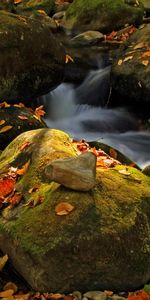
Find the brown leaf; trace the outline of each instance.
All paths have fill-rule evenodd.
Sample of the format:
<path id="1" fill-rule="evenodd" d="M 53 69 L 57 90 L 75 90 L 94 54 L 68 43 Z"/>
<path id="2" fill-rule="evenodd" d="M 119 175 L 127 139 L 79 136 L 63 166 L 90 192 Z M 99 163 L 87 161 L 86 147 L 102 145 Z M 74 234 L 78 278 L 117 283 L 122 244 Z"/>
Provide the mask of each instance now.
<path id="1" fill-rule="evenodd" d="M 45 111 L 43 109 L 43 105 L 42 105 L 38 107 L 37 107 L 34 112 L 35 116 L 39 119 L 40 119 L 40 117 L 45 115 Z"/>
<path id="2" fill-rule="evenodd" d="M 63 215 L 67 215 L 72 211 L 76 208 L 75 207 L 69 203 L 67 202 L 63 202 L 59 203 L 57 206 L 56 204 L 55 211 L 56 215 L 63 216 Z"/>
<path id="3" fill-rule="evenodd" d="M 22 108 L 26 106 L 24 104 L 20 102 L 19 104 L 15 104 L 12 106 L 20 108 Z"/>
<path id="4" fill-rule="evenodd" d="M 63 294 L 55 293 L 54 294 L 52 293 L 51 292 L 50 297 L 51 299 L 58 300 L 64 298 L 64 295 Z"/>
<path id="5" fill-rule="evenodd" d="M 22 167 L 22 168 L 17 170 L 16 173 L 19 175 L 24 175 L 27 171 L 29 167 L 30 163 L 30 160 L 26 162 Z"/>
<path id="6" fill-rule="evenodd" d="M 150 57 L 150 51 L 147 51 L 143 53 L 141 57 Z"/>
<path id="7" fill-rule="evenodd" d="M 0 133 L 3 133 L 9 131 L 11 128 L 12 130 L 12 127 L 14 126 L 9 125 L 5 126 L 0 129 Z"/>
<path id="8" fill-rule="evenodd" d="M 129 56 L 125 58 L 124 58 L 123 62 L 125 62 L 130 60 L 134 57 L 133 56 Z"/>
<path id="9" fill-rule="evenodd" d="M 28 118 L 28 117 L 23 115 L 19 115 L 18 118 L 22 120 L 27 120 Z"/>
<path id="10" fill-rule="evenodd" d="M 145 48 L 145 46 L 146 46 L 144 42 L 139 42 L 141 43 L 136 44 L 133 49 L 136 49 L 134 50 L 138 49 Z"/>
<path id="11" fill-rule="evenodd" d="M 14 195 L 7 198 L 6 203 L 10 203 L 13 207 L 13 205 L 18 205 L 16 204 L 20 203 L 21 200 L 23 196 L 21 192 L 15 192 Z"/>
<path id="12" fill-rule="evenodd" d="M 109 152 L 111 157 L 115 159 L 117 159 L 117 151 L 112 148 L 110 148 Z"/>
<path id="13" fill-rule="evenodd" d="M 7 121 L 4 120 L 0 120 L 0 125 L 2 125 Z"/>
<path id="14" fill-rule="evenodd" d="M 118 60 L 118 65 L 120 66 L 123 62 L 123 60 L 121 59 Z"/>
<path id="15" fill-rule="evenodd" d="M 0 271 L 2 271 L 5 265 L 8 260 L 8 255 L 7 254 L 2 257 L 0 257 Z"/>

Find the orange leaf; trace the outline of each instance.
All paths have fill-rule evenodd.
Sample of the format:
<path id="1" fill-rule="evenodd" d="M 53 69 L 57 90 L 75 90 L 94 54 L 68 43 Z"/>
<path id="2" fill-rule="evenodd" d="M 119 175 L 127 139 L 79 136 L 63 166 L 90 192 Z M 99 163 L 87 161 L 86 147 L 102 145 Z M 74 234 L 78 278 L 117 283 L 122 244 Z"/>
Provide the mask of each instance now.
<path id="1" fill-rule="evenodd" d="M 30 164 L 30 160 L 26 162 L 22 167 L 22 168 L 17 170 L 16 173 L 19 175 L 24 175 L 28 169 Z"/>
<path id="2" fill-rule="evenodd" d="M 0 108 L 6 108 L 10 107 L 10 103 L 9 105 L 8 103 L 4 101 L 5 102 L 0 103 Z"/>
<path id="3" fill-rule="evenodd" d="M 0 133 L 3 133 L 11 129 L 12 129 L 13 126 L 9 125 L 7 126 L 5 126 L 0 129 Z"/>
<path id="4" fill-rule="evenodd" d="M 23 144 L 22 144 L 20 148 L 21 152 L 22 151 L 27 148 L 32 144 L 31 142 L 27 142 Z"/>
<path id="5" fill-rule="evenodd" d="M 0 292 L 0 297 L 3 298 L 7 298 L 11 297 L 14 293 L 14 290 L 12 289 L 8 289 L 8 290 Z"/>
<path id="6" fill-rule="evenodd" d="M 27 120 L 28 118 L 28 117 L 23 115 L 19 115 L 18 118 L 22 120 Z"/>
<path id="7" fill-rule="evenodd" d="M 67 202 L 62 202 L 60 203 L 57 205 L 56 204 L 55 211 L 56 215 L 62 216 L 63 215 L 67 215 L 76 208 L 69 203 Z"/>
<path id="8" fill-rule="evenodd" d="M 7 121 L 4 120 L 0 120 L 0 125 L 2 125 Z"/>
<path id="9" fill-rule="evenodd" d="M 20 108 L 22 108 L 26 106 L 24 104 L 20 102 L 19 104 L 15 104 L 12 106 Z"/>
<path id="10" fill-rule="evenodd" d="M 45 111 L 43 109 L 43 105 L 42 105 L 38 107 L 37 107 L 34 112 L 37 117 L 40 118 L 40 117 L 45 115 Z"/>
<path id="11" fill-rule="evenodd" d="M 12 192 L 16 183 L 16 181 L 12 178 L 2 178 L 4 179 L 0 179 L 0 198 L 3 198 Z"/>
<path id="12" fill-rule="evenodd" d="M 6 203 L 9 203 L 13 205 L 17 205 L 21 200 L 22 198 L 22 194 L 19 192 L 15 192 L 13 196 L 12 197 L 8 197 L 6 201 Z"/>
<path id="13" fill-rule="evenodd" d="M 50 298 L 56 300 L 61 299 L 65 296 L 64 295 L 57 293 L 53 293 L 55 294 L 51 293 L 50 296 Z"/>
<path id="14" fill-rule="evenodd" d="M 109 152 L 111 157 L 115 159 L 117 159 L 117 152 L 112 148 L 110 148 Z"/>
<path id="15" fill-rule="evenodd" d="M 150 51 L 147 51 L 143 53 L 141 57 L 145 57 L 146 56 L 150 57 Z"/>
<path id="16" fill-rule="evenodd" d="M 143 60 L 142 63 L 143 65 L 147 66 L 149 63 L 149 61 L 147 60 Z"/>
<path id="17" fill-rule="evenodd" d="M 22 1 L 23 0 L 14 0 L 14 4 L 20 4 Z"/>

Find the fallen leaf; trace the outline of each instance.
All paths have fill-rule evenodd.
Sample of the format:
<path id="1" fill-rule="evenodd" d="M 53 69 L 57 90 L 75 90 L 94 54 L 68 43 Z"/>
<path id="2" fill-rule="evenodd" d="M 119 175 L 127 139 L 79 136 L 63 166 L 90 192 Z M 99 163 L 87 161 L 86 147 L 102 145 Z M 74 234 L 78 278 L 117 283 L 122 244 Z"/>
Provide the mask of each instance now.
<path id="1" fill-rule="evenodd" d="M 15 104 L 12 106 L 20 108 L 22 108 L 26 106 L 24 104 L 20 102 L 19 104 Z"/>
<path id="2" fill-rule="evenodd" d="M 2 257 L 0 257 L 0 271 L 2 271 L 5 265 L 8 260 L 8 255 L 7 254 Z"/>
<path id="3" fill-rule="evenodd" d="M 74 60 L 70 55 L 66 54 L 65 57 L 65 63 L 67 64 L 69 61 L 74 62 Z"/>
<path id="4" fill-rule="evenodd" d="M 118 63 L 119 67 L 123 62 L 123 60 L 121 59 L 119 59 Z"/>
<path id="5" fill-rule="evenodd" d="M 110 147 L 109 153 L 112 158 L 117 159 L 117 151 L 115 149 L 111 148 Z"/>
<path id="6" fill-rule="evenodd" d="M 21 192 L 15 192 L 14 195 L 7 198 L 6 203 L 9 203 L 14 206 L 15 205 L 19 204 L 23 196 Z M 4 202 L 5 204 L 5 201 Z"/>
<path id="7" fill-rule="evenodd" d="M 42 105 L 38 107 L 37 107 L 34 112 L 35 116 L 39 119 L 40 119 L 40 117 L 45 115 L 45 111 L 43 109 L 43 105 Z"/>
<path id="8" fill-rule="evenodd" d="M 22 3 L 22 0 L 14 0 L 14 4 L 18 4 Z"/>
<path id="9" fill-rule="evenodd" d="M 129 56 L 125 58 L 124 58 L 123 62 L 125 62 L 130 60 L 134 57 L 133 56 Z"/>
<path id="10" fill-rule="evenodd" d="M 147 60 L 143 60 L 142 63 L 143 65 L 147 66 L 149 63 L 149 61 Z"/>
<path id="11" fill-rule="evenodd" d="M 63 202 L 59 203 L 57 206 L 56 204 L 55 211 L 56 215 L 63 216 L 63 215 L 67 215 L 72 211 L 76 208 L 75 207 L 69 203 L 67 202 Z"/>
<path id="12" fill-rule="evenodd" d="M 43 203 L 44 199 L 44 197 L 40 195 L 38 195 L 38 197 L 33 198 L 28 201 L 24 206 L 27 206 L 34 207 L 42 203 Z"/>
<path id="13" fill-rule="evenodd" d="M 5 100 L 4 102 L 0 103 L 0 108 L 6 108 L 10 107 L 10 103 L 9 105 Z"/>
<path id="14" fill-rule="evenodd" d="M 150 51 L 147 51 L 143 53 L 141 57 L 146 57 L 144 56 L 150 57 Z"/>
<path id="15" fill-rule="evenodd" d="M 145 43 L 143 42 L 139 42 L 141 43 L 136 44 L 133 49 L 136 49 L 134 50 L 138 49 L 145 48 Z"/>
<path id="16" fill-rule="evenodd" d="M 11 178 L 3 178 L 1 179 L 0 180 L 0 197 L 1 199 L 5 198 L 5 196 L 9 195 L 14 189 L 16 183 L 15 179 Z"/>
<path id="17" fill-rule="evenodd" d="M 3 133 L 9 131 L 11 128 L 12 130 L 12 127 L 14 126 L 9 125 L 5 126 L 0 129 L 0 133 Z"/>
<path id="18" fill-rule="evenodd" d="M 23 115 L 19 115 L 18 118 L 22 120 L 27 120 L 28 118 L 28 117 Z"/>
<path id="19" fill-rule="evenodd" d="M 0 298 L 7 298 L 11 297 L 14 293 L 14 290 L 12 289 L 8 289 L 10 290 L 7 290 L 0 292 Z"/>
<path id="20" fill-rule="evenodd" d="M 150 300 L 150 298 L 149 294 L 148 294 L 143 290 L 141 290 L 135 293 L 129 294 L 129 297 L 128 295 L 127 300 Z"/>
<path id="21" fill-rule="evenodd" d="M 30 163 L 30 160 L 26 162 L 22 167 L 22 168 L 17 170 L 16 173 L 19 175 L 24 175 L 27 171 L 29 167 Z"/>
<path id="22" fill-rule="evenodd" d="M 49 298 L 56 300 L 64 298 L 64 295 L 63 294 L 55 293 L 53 294 L 52 292 L 49 296 L 51 297 Z"/>
<path id="23" fill-rule="evenodd" d="M 43 10 L 37 10 L 37 12 L 44 16 L 47 16 L 47 13 Z"/>
<path id="24" fill-rule="evenodd" d="M 20 148 L 21 152 L 22 151 L 29 147 L 32 143 L 31 142 L 27 142 L 23 144 L 22 144 Z"/>
<path id="25" fill-rule="evenodd" d="M 131 174 L 128 170 L 128 168 L 127 168 L 117 171 L 121 174 L 128 176 Z"/>
<path id="26" fill-rule="evenodd" d="M 15 291 L 14 292 L 15 294 L 18 290 L 18 288 L 16 284 L 12 282 L 8 282 L 4 285 L 3 290 L 7 290 L 11 289 Z"/>
<path id="27" fill-rule="evenodd" d="M 7 121 L 4 120 L 0 120 L 0 125 L 2 125 Z"/>

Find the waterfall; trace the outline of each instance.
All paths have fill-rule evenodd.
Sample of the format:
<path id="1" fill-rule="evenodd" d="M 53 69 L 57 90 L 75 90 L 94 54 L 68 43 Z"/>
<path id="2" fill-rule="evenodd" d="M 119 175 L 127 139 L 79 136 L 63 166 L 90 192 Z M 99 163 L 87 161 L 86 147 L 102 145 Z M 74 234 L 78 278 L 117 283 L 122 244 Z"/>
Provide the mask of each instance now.
<path id="1" fill-rule="evenodd" d="M 88 141 L 98 140 L 111 146 L 116 148 L 135 162 L 142 168 L 150 162 L 150 133 L 145 131 L 145 132 L 138 131 L 138 122 L 126 109 L 122 108 L 109 109 L 104 106 L 109 96 L 109 86 L 110 67 L 103 68 L 105 69 L 95 71 L 91 71 L 89 75 L 79 87 L 77 87 L 72 84 L 63 83 L 53 91 L 42 97 L 42 103 L 46 105 L 46 110 L 47 112 L 45 120 L 47 124 L 50 128 L 55 128 L 63 130 L 70 134 L 73 137 L 77 139 L 85 139 Z"/>

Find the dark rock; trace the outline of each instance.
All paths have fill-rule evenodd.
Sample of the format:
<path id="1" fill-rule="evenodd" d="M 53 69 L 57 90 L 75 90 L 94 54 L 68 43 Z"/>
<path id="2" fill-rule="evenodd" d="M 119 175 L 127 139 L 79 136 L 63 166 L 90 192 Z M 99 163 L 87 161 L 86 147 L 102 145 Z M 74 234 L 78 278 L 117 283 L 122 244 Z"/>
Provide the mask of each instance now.
<path id="1" fill-rule="evenodd" d="M 68 188 L 79 191 L 88 191 L 93 188 L 95 184 L 96 170 L 96 157 L 93 153 L 89 152 L 86 152 L 74 158 L 67 158 L 56 160 L 46 167 L 45 171 L 46 177 L 52 181 L 55 181 L 63 185 Z"/>
<path id="2" fill-rule="evenodd" d="M 0 62 L 0 100 L 17 99 L 30 99 L 46 93 L 57 86 L 63 79 L 64 65 L 65 57 L 63 48 L 51 33 L 51 27 L 45 22 L 41 22 L 37 20 L 0 11 L 0 18 L 1 22 L 0 27 L 1 32 L 0 47 L 1 51 Z"/>
<path id="3" fill-rule="evenodd" d="M 1 120 L 5 121 L 4 124 L 0 124 L 0 150 L 2 150 L 15 138 L 21 133 L 30 130 L 47 127 L 45 123 L 39 118 L 33 112 L 28 109 L 24 107 L 18 108 L 20 107 L 9 106 L 11 107 L 4 108 L 0 108 L 0 120 Z M 1 130 L 6 128 L 6 126 L 11 126 L 10 129 L 3 132 L 4 131 Z"/>
<path id="4" fill-rule="evenodd" d="M 115 92 L 114 103 L 117 98 L 122 100 L 118 103 L 121 105 L 134 105 L 134 108 L 138 103 L 144 109 L 145 105 L 148 105 L 150 100 L 150 57 L 146 54 L 149 50 L 150 44 L 150 38 L 149 40 L 150 32 L 150 24 L 146 24 L 143 28 L 138 30 L 134 33 L 132 35 L 126 43 L 124 47 L 121 49 L 117 59 L 114 63 L 112 67 L 111 80 L 112 78 L 112 87 Z"/>
<path id="5" fill-rule="evenodd" d="M 30 165 L 25 174 L 17 181 L 16 190 L 22 193 L 23 199 L 19 205 L 11 209 L 3 208 L 0 218 L 0 248 L 7 254 L 18 271 L 28 282 L 34 290 L 57 292 L 71 292 L 76 289 L 82 291 L 89 290 L 133 290 L 145 284 L 150 279 L 150 237 L 149 233 L 150 227 L 150 178 L 134 168 L 128 166 L 128 176 L 119 172 L 126 166 L 120 166 L 110 169 L 96 168 L 96 185 L 90 192 L 81 192 L 70 190 L 56 183 L 45 179 L 44 172 L 46 166 L 56 159 L 76 156 L 77 152 L 68 135 L 61 131 L 52 129 L 39 129 L 23 133 L 14 140 L 3 152 L 0 157 L 0 173 L 2 178 L 8 170 L 8 166 L 21 167 L 30 158 Z M 69 214 L 65 216 L 58 216 L 55 212 L 56 205 L 65 201 L 76 208 Z M 22 151 L 20 146 L 25 142 L 29 142 L 30 146 Z M 42 199 L 42 203 L 35 207 L 34 205 Z M 9 210 L 8 218 L 5 211 Z M 32 187 L 37 188 L 31 192 Z"/>
<path id="6" fill-rule="evenodd" d="M 114 30 L 117 30 L 123 27 L 127 24 L 141 24 L 142 22 L 144 11 L 142 3 L 140 1 L 136 1 L 136 5 L 132 5 L 126 4 L 124 0 L 97 0 L 93 1 L 87 0 L 89 1 L 81 0 L 74 0 L 72 4 L 71 4 L 66 12 L 63 25 L 65 29 L 72 31 L 76 34 L 79 32 L 83 32 L 89 30 L 97 30 L 103 33 L 110 32 Z"/>
<path id="7" fill-rule="evenodd" d="M 146 166 L 143 170 L 143 173 L 148 176 L 150 177 L 150 165 Z"/>
<path id="8" fill-rule="evenodd" d="M 36 10 L 42 10 L 49 15 L 50 15 L 54 12 L 55 6 L 55 1 L 53 0 L 23 0 L 18 4 L 16 6 L 16 13 L 25 15 L 29 15 L 28 16 Z"/>

